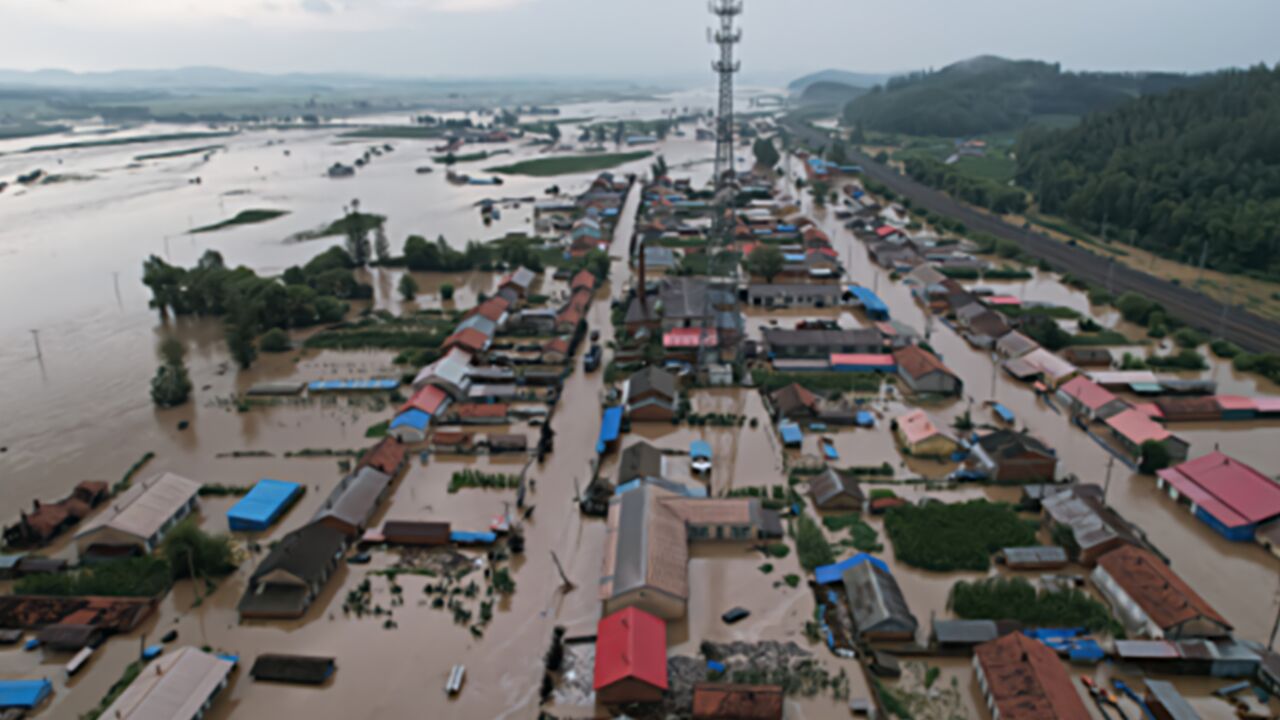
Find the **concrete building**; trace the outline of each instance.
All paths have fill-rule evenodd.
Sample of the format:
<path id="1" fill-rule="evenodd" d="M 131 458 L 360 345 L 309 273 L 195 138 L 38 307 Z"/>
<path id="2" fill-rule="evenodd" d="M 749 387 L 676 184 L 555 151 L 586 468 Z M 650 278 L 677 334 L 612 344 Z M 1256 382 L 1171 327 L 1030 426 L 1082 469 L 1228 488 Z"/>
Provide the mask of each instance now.
<path id="1" fill-rule="evenodd" d="M 1156 442 L 1164 445 L 1171 460 L 1176 463 L 1185 460 L 1189 451 L 1189 444 L 1185 441 L 1169 432 L 1166 428 L 1153 420 L 1145 414 L 1135 409 L 1127 409 L 1108 418 L 1104 421 L 1120 445 L 1135 459 L 1140 458 L 1142 454 L 1142 445 L 1147 442 Z"/>
<path id="2" fill-rule="evenodd" d="M 234 660 L 207 653 L 194 647 L 182 647 L 151 662 L 139 674 L 102 713 L 100 717 L 118 720 L 200 720 L 211 707 L 217 694 L 227 686 L 229 676 L 236 665 Z"/>
<path id="3" fill-rule="evenodd" d="M 1142 531 L 1106 505 L 1102 498 L 1102 488 L 1096 485 L 1087 484 L 1066 486 L 1060 489 L 1048 488 L 1051 493 L 1042 498 L 1041 503 L 1046 523 L 1052 532 L 1057 532 L 1060 527 L 1071 534 L 1073 559 L 1087 566 L 1093 566 L 1101 556 L 1117 548 L 1127 545 L 1146 547 L 1146 538 Z"/>
<path id="4" fill-rule="evenodd" d="M 1077 376 L 1059 387 L 1056 394 L 1072 415 L 1081 416 L 1091 421 L 1103 420 L 1127 409 L 1128 404 L 1094 381 L 1084 376 Z"/>
<path id="5" fill-rule="evenodd" d="M 860 640 L 913 640 L 918 626 L 918 621 L 910 611 L 904 595 L 890 572 L 875 563 L 861 561 L 843 572 L 843 581 L 847 600 Z"/>
<path id="6" fill-rule="evenodd" d="M 824 511 L 862 512 L 866 499 L 856 479 L 838 472 L 829 467 L 822 472 L 811 477 L 809 481 L 809 492 L 817 509 Z"/>
<path id="7" fill-rule="evenodd" d="M 1193 590 L 1161 559 L 1148 550 L 1126 545 L 1103 555 L 1091 575 L 1094 584 L 1108 602 L 1131 636 L 1176 640 L 1227 636 L 1233 627 Z"/>
<path id="8" fill-rule="evenodd" d="M 324 525 L 343 532 L 350 539 L 358 538 L 368 526 L 385 498 L 393 477 L 372 467 L 362 467 L 346 476 L 333 490 L 312 519 L 313 523 Z"/>
<path id="9" fill-rule="evenodd" d="M 1176 502 L 1187 505 L 1193 515 L 1207 524 L 1224 537 L 1233 541 L 1249 541 L 1254 539 L 1259 527 L 1280 518 L 1280 485 L 1256 469 L 1216 450 L 1209 454 L 1157 472 L 1157 486 Z"/>
<path id="10" fill-rule="evenodd" d="M 998 639 L 978 646 L 974 650 L 973 666 L 989 712 L 994 720 L 1075 720 L 1092 717 L 1076 689 L 1075 684 L 1055 653 L 1045 645 L 1020 633 L 1012 633 Z"/>
<path id="11" fill-rule="evenodd" d="M 605 616 L 633 606 L 665 620 L 677 620 L 685 615 L 688 598 L 688 539 L 683 520 L 661 501 L 658 492 L 646 486 L 612 499 L 608 511 L 604 558 L 599 594 Z"/>
<path id="12" fill-rule="evenodd" d="M 750 306 L 769 308 L 793 308 L 797 307 L 814 308 L 835 307 L 840 305 L 842 290 L 838 285 L 828 284 L 771 284 L 753 283 L 747 287 L 747 301 Z"/>
<path id="13" fill-rule="evenodd" d="M 593 680 L 593 685 L 598 702 L 605 705 L 658 702 L 668 688 L 666 626 L 662 619 L 635 607 L 629 607 L 605 616 L 598 622 Z"/>
<path id="14" fill-rule="evenodd" d="M 627 417 L 637 421 L 670 421 L 676 417 L 679 399 L 675 375 L 659 368 L 651 366 L 647 366 L 629 376 L 623 387 L 623 402 L 627 409 Z"/>
<path id="15" fill-rule="evenodd" d="M 938 429 L 923 409 L 917 409 L 893 419 L 895 434 L 899 442 L 910 454 L 925 457 L 948 457 L 959 448 L 958 442 Z"/>
<path id="16" fill-rule="evenodd" d="M 773 358 L 819 358 L 825 360 L 834 354 L 884 353 L 887 348 L 885 341 L 879 331 L 871 328 L 828 330 L 822 329 L 795 329 L 765 328 L 762 332 L 766 353 Z"/>
<path id="17" fill-rule="evenodd" d="M 911 345 L 892 352 L 898 374 L 908 388 L 917 393 L 933 393 L 947 395 L 959 395 L 963 389 L 963 382 L 958 375 L 948 368 L 936 355 L 915 345 Z"/>
<path id="18" fill-rule="evenodd" d="M 301 618 L 328 581 L 349 541 L 348 536 L 339 530 L 320 524 L 311 524 L 285 535 L 272 549 L 251 575 L 248 585 L 238 607 L 240 618 L 271 619 Z"/>
<path id="19" fill-rule="evenodd" d="M 971 454 L 965 463 L 969 468 L 983 472 L 991 482 L 1006 484 L 1036 482 L 1052 482 L 1055 478 L 1058 459 L 1055 452 L 1042 441 L 1026 433 L 1003 429 L 981 436 L 971 447 Z"/>
<path id="20" fill-rule="evenodd" d="M 81 560 L 89 560 L 148 554 L 155 550 L 169 531 L 196 509 L 200 483 L 172 473 L 164 473 L 133 484 L 124 492 L 112 500 L 104 510 L 86 524 L 75 536 L 75 544 Z"/>

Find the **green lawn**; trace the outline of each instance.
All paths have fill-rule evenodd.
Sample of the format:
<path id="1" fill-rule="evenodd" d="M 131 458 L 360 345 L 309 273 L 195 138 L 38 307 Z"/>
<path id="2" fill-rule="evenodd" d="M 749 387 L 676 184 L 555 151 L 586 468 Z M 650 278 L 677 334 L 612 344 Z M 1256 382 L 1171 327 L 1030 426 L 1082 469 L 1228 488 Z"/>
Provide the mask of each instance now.
<path id="1" fill-rule="evenodd" d="M 152 153 L 135 156 L 134 160 L 139 162 L 149 160 L 171 158 L 203 153 L 214 150 L 223 149 L 226 145 L 216 144 L 163 152 Z"/>
<path id="2" fill-rule="evenodd" d="M 372 139 L 433 139 L 443 137 L 445 128 L 438 126 L 381 126 L 360 129 L 342 134 L 342 137 Z"/>
<path id="3" fill-rule="evenodd" d="M 213 224 L 203 226 L 190 230 L 188 234 L 194 234 L 212 232 L 239 225 L 259 223 L 268 221 L 288 214 L 289 211 L 272 209 L 248 209 L 240 212 L 233 217 Z"/>
<path id="4" fill-rule="evenodd" d="M 1012 180 L 1016 170 L 1016 162 L 998 149 L 983 157 L 963 157 L 953 166 L 964 174 L 1003 183 Z"/>
<path id="5" fill-rule="evenodd" d="M 84 141 L 32 146 L 23 152 L 34 152 L 88 148 L 135 144 L 141 144 L 185 140 L 194 140 L 212 138 L 228 137 L 237 133 L 227 131 L 225 132 L 190 132 L 128 137 Z"/>
<path id="6" fill-rule="evenodd" d="M 515 163 L 510 165 L 487 168 L 486 172 L 514 175 L 525 175 L 537 177 L 544 177 L 609 169 L 652 156 L 651 150 L 626 153 L 607 153 L 587 155 L 568 155 L 536 159 Z"/>

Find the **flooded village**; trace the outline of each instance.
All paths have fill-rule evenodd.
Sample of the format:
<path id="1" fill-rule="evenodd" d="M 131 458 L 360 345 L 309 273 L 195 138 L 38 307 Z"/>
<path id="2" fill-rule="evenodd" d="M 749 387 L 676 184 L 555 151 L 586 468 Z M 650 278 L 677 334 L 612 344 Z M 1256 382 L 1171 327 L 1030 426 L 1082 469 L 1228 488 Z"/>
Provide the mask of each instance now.
<path id="1" fill-rule="evenodd" d="M 1 718 L 405 718 L 1267 718 L 1280 714 L 1280 387 L 1208 351 L 1211 332 L 1148 333 L 1149 301 L 1087 286 L 1012 248 L 912 206 L 850 165 L 790 144 L 766 89 L 740 89 L 728 149 L 709 93 L 275 126 L 222 127 L 167 141 L 156 126 L 70 130 L 54 142 L 0 139 L 0 178 L 24 176 L 0 193 L 0 292 L 15 311 L 1 320 L 3 549 L 0 553 L 0 711 Z"/>

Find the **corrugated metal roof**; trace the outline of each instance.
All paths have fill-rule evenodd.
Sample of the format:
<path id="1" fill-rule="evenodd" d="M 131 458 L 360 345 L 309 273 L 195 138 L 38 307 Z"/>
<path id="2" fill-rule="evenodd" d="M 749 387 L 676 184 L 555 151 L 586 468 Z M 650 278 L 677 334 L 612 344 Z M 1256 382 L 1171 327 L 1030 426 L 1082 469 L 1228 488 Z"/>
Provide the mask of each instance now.
<path id="1" fill-rule="evenodd" d="M 201 651 L 192 647 L 182 647 L 172 654 L 163 656 L 144 668 L 138 676 L 103 713 L 101 717 L 122 720 L 189 720 L 201 714 L 203 707 L 235 666 L 234 662 Z"/>
<path id="2" fill-rule="evenodd" d="M 628 679 L 635 679 L 664 690 L 668 689 L 666 635 L 666 623 L 659 618 L 635 607 L 629 607 L 601 619 L 598 624 L 593 682 L 593 687 L 598 690 Z"/>
<path id="3" fill-rule="evenodd" d="M 199 482 L 167 472 L 136 483 L 112 501 L 104 511 L 90 521 L 75 537 L 80 538 L 104 528 L 110 528 L 145 540 L 153 536 L 185 505 L 196 497 L 201 486 Z"/>

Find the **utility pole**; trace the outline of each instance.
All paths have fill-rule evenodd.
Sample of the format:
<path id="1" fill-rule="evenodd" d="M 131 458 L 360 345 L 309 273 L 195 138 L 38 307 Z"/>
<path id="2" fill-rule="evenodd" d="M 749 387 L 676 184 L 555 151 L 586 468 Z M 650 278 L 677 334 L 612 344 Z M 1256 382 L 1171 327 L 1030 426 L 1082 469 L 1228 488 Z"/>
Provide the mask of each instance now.
<path id="1" fill-rule="evenodd" d="M 1109 488 L 1111 483 L 1112 471 L 1115 461 L 1114 455 L 1109 456 L 1104 487 L 1104 506 L 1106 503 L 1109 492 Z"/>
<path id="2" fill-rule="evenodd" d="M 30 330 L 31 335 L 32 334 L 36 352 L 36 359 L 42 359 L 42 353 L 39 341 L 38 330 L 34 329 Z"/>

